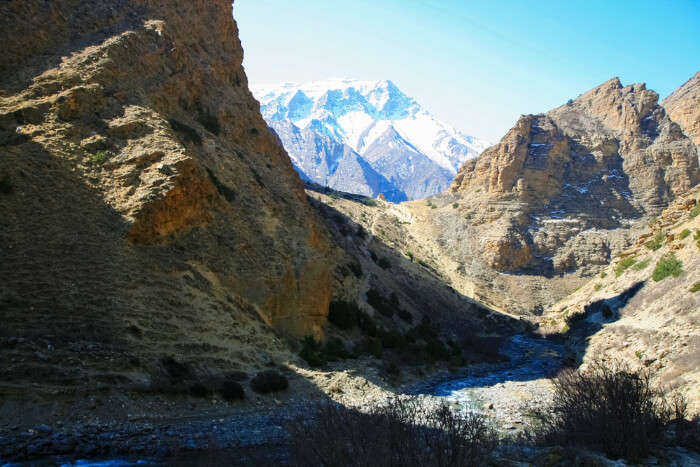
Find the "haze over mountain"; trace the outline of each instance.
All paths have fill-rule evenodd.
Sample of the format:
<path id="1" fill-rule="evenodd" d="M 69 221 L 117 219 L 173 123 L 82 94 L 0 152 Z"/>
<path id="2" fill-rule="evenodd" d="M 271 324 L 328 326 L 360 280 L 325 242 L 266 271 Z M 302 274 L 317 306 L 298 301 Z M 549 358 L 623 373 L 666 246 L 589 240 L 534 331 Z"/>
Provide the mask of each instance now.
<path id="1" fill-rule="evenodd" d="M 464 134 L 433 116 L 414 99 L 406 95 L 391 81 L 362 81 L 347 79 L 337 79 L 303 84 L 260 85 L 251 87 L 256 98 L 260 101 L 263 117 L 279 136 L 290 156 L 295 167 L 303 178 L 344 191 L 371 196 L 382 193 L 390 200 L 395 202 L 426 197 L 447 189 L 463 161 L 477 157 L 489 144 L 484 141 Z"/>

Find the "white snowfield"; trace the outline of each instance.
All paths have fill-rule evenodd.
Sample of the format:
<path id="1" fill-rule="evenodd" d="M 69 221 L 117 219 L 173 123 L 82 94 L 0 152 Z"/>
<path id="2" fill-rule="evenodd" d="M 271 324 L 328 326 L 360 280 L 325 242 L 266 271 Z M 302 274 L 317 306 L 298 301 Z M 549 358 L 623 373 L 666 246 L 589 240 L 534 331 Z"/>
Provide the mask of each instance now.
<path id="1" fill-rule="evenodd" d="M 288 120 L 301 129 L 309 128 L 327 135 L 348 146 L 361 155 L 379 138 L 393 128 L 409 145 L 454 175 L 465 161 L 476 157 L 491 144 L 483 140 L 468 136 L 434 117 L 414 100 L 403 93 L 390 81 L 363 81 L 348 79 L 334 79 L 303 84 L 288 83 L 272 85 L 252 85 L 251 90 L 261 104 L 262 113 L 266 120 Z"/>

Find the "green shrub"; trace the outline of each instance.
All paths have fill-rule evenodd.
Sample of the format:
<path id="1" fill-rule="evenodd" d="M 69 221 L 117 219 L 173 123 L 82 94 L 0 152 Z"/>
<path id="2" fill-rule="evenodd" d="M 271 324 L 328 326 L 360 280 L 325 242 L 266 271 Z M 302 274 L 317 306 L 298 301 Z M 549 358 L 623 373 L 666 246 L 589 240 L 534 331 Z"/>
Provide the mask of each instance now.
<path id="1" fill-rule="evenodd" d="M 110 154 L 106 151 L 97 151 L 97 152 L 90 154 L 88 157 L 92 163 L 98 164 L 102 164 L 109 158 Z"/>
<path id="2" fill-rule="evenodd" d="M 700 230 L 696 230 L 696 231 L 693 237 L 694 240 L 700 240 Z"/>
<path id="3" fill-rule="evenodd" d="M 628 257 L 623 259 L 619 262 L 618 263 L 616 267 L 615 272 L 616 277 L 620 277 L 625 271 L 627 269 L 636 263 L 638 261 L 634 258 L 632 257 Z"/>
<path id="4" fill-rule="evenodd" d="M 288 388 L 288 381 L 286 377 L 278 372 L 273 370 L 269 370 L 258 373 L 251 381 L 251 386 L 254 391 L 263 394 L 274 392 L 282 391 Z"/>
<path id="5" fill-rule="evenodd" d="M 649 220 L 648 225 L 651 226 L 655 225 L 656 224 L 658 220 L 657 216 L 652 216 Z"/>
<path id="6" fill-rule="evenodd" d="M 335 200 L 339 199 L 337 195 L 333 193 L 332 193 L 328 195 L 330 199 Z"/>
<path id="7" fill-rule="evenodd" d="M 377 311 L 383 315 L 389 317 L 393 316 L 395 310 L 395 306 L 381 294 L 378 290 L 374 289 L 370 289 L 366 295 L 368 304 L 374 308 Z"/>
<path id="8" fill-rule="evenodd" d="M 691 232 L 689 229 L 684 229 L 679 235 L 679 240 L 683 240 L 689 236 L 690 236 Z"/>
<path id="9" fill-rule="evenodd" d="M 412 263 L 414 260 L 414 256 L 412 252 L 406 252 L 406 255 L 410 260 Z"/>
<path id="10" fill-rule="evenodd" d="M 358 317 L 361 312 L 360 308 L 358 307 L 356 303 L 339 300 L 337 301 L 332 301 L 329 306 L 328 321 L 340 329 L 347 330 L 352 328 L 358 325 L 359 321 Z"/>
<path id="11" fill-rule="evenodd" d="M 355 347 L 355 352 L 364 354 L 368 354 L 373 356 L 377 358 L 380 358 L 383 352 L 383 347 L 382 343 L 379 338 L 375 337 L 366 337 Z"/>
<path id="12" fill-rule="evenodd" d="M 431 205 L 431 209 L 435 209 L 438 207 L 436 205 L 432 204 Z"/>
<path id="13" fill-rule="evenodd" d="M 386 270 L 391 268 L 391 264 L 387 258 L 386 257 L 382 257 L 378 259 L 377 263 L 382 269 Z"/>
<path id="14" fill-rule="evenodd" d="M 478 193 L 482 191 L 481 188 L 477 188 L 476 191 Z"/>
<path id="15" fill-rule="evenodd" d="M 307 336 L 302 342 L 302 348 L 298 355 L 303 359 L 312 367 L 319 367 L 325 365 L 327 362 L 322 355 L 321 346 L 312 336 Z"/>
<path id="16" fill-rule="evenodd" d="M 342 340 L 335 338 L 330 339 L 324 344 L 315 340 L 312 336 L 307 336 L 302 342 L 302 348 L 299 354 L 311 367 L 319 367 L 329 363 L 355 357 L 349 352 L 348 352 Z"/>
<path id="17" fill-rule="evenodd" d="M 456 202 L 452 204 L 453 208 L 457 209 L 459 207 L 459 203 Z"/>
<path id="18" fill-rule="evenodd" d="M 654 237 L 653 239 L 646 242 L 645 246 L 651 250 L 655 251 L 661 248 L 662 247 L 665 236 L 664 236 L 663 232 L 659 231 Z"/>
<path id="19" fill-rule="evenodd" d="M 637 263 L 632 266 L 632 269 L 636 271 L 640 271 L 648 267 L 651 261 L 651 257 Z"/>
<path id="20" fill-rule="evenodd" d="M 401 308 L 398 311 L 398 317 L 407 323 L 410 324 L 413 322 L 413 316 L 407 311 Z"/>
<path id="21" fill-rule="evenodd" d="M 594 289 L 595 291 L 599 291 L 603 286 L 604 285 L 598 283 L 594 285 Z"/>
<path id="22" fill-rule="evenodd" d="M 355 262 L 348 263 L 347 267 L 357 278 L 361 278 L 363 275 L 363 273 L 361 265 L 359 262 L 355 261 Z"/>
<path id="23" fill-rule="evenodd" d="M 673 253 L 665 255 L 658 261 L 652 276 L 652 279 L 657 282 L 662 280 L 670 276 L 677 277 L 682 273 L 682 263 L 677 259 Z"/>
<path id="24" fill-rule="evenodd" d="M 600 277 L 603 278 L 607 277 L 607 272 L 603 271 L 602 273 L 601 271 Z"/>
<path id="25" fill-rule="evenodd" d="M 690 218 L 692 219 L 700 215 L 700 204 L 699 204 L 693 208 L 690 213 Z"/>
<path id="26" fill-rule="evenodd" d="M 171 118 L 168 122 L 173 130 L 179 134 L 183 142 L 188 143 L 193 143 L 197 145 L 202 145 L 202 138 L 195 129 L 179 121 Z"/>
<path id="27" fill-rule="evenodd" d="M 690 288 L 690 292 L 693 293 L 700 291 L 700 281 L 698 281 Z"/>
<path id="28" fill-rule="evenodd" d="M 438 334 L 438 328 L 432 324 L 432 322 L 428 316 L 423 316 L 420 323 L 409 331 L 406 336 L 411 340 L 421 339 L 427 342 L 429 340 L 437 338 Z"/>
<path id="29" fill-rule="evenodd" d="M 368 336 L 377 336 L 377 327 L 375 321 L 365 312 L 361 310 L 357 317 L 358 321 L 358 326 L 362 332 L 364 334 Z"/>
<path id="30" fill-rule="evenodd" d="M 378 205 L 375 199 L 368 198 L 363 201 L 364 206 L 365 205 L 371 207 L 375 207 Z"/>

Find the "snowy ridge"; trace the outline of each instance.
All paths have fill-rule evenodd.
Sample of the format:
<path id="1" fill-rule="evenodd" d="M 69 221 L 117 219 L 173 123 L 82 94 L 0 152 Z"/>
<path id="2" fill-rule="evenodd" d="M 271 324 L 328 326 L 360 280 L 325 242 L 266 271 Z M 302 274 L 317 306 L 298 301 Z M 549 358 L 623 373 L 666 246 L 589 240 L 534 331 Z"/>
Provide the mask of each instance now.
<path id="1" fill-rule="evenodd" d="M 362 156 L 379 140 L 390 141 L 389 135 L 396 134 L 405 142 L 405 148 L 413 148 L 441 169 L 439 179 L 430 184 L 432 190 L 445 189 L 465 161 L 476 157 L 489 146 L 487 142 L 467 135 L 439 120 L 420 106 L 416 100 L 406 95 L 391 80 L 365 81 L 347 79 L 332 79 L 303 84 L 287 83 L 272 85 L 252 85 L 251 90 L 261 105 L 261 111 L 268 124 L 283 121 L 289 122 L 301 130 L 308 130 L 331 138 Z M 382 169 L 371 163 L 372 167 L 389 180 L 405 186 L 412 182 L 404 176 L 401 180 L 392 180 L 391 169 L 385 160 Z M 406 160 L 401 160 L 401 154 L 393 152 L 392 161 L 403 165 L 402 173 L 414 172 L 411 155 L 406 153 Z M 297 167 L 308 166 L 290 142 L 281 138 Z M 375 158 L 378 150 L 374 147 Z"/>

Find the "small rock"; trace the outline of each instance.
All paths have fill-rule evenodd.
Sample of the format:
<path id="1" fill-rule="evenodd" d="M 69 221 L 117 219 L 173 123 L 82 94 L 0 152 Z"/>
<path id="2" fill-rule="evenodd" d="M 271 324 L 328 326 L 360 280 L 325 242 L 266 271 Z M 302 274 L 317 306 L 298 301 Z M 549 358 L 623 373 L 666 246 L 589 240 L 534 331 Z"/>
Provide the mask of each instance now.
<path id="1" fill-rule="evenodd" d="M 488 408 L 489 410 L 493 410 L 494 408 L 494 404 L 492 403 L 490 404 L 489 404 Z"/>

